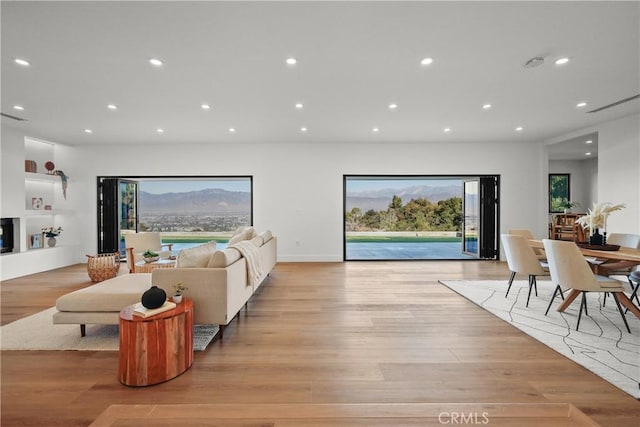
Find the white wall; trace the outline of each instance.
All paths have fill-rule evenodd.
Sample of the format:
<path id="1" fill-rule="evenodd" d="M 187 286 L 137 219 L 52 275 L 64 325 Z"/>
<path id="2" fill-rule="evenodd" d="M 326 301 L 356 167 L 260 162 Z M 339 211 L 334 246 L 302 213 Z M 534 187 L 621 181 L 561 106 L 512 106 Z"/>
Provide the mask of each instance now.
<path id="1" fill-rule="evenodd" d="M 540 171 L 543 157 L 541 145 L 533 143 L 446 143 L 342 144 L 226 144 L 194 145 L 178 143 L 171 145 L 119 145 L 79 147 L 74 154 L 82 181 L 73 187 L 83 195 L 81 223 L 87 237 L 82 251 L 88 253 L 96 251 L 96 177 L 102 175 L 252 175 L 254 179 L 254 224 L 258 230 L 270 228 L 279 238 L 279 261 L 342 261 L 343 215 L 343 174 L 501 174 L 501 229 L 528 227 L 541 236 L 546 233 L 546 171 Z"/>
<path id="2" fill-rule="evenodd" d="M 563 174 L 570 173 L 570 189 L 571 201 L 579 203 L 578 208 L 573 208 L 573 212 L 584 212 L 594 204 L 597 200 L 597 159 L 591 159 L 587 160 L 549 160 L 549 173 Z"/>
<path id="3" fill-rule="evenodd" d="M 608 220 L 608 232 L 615 232 L 640 234 L 640 115 L 636 114 L 600 125 L 598 129 L 598 188 L 599 202 L 626 203 L 626 208 L 621 211 L 613 213 Z"/>

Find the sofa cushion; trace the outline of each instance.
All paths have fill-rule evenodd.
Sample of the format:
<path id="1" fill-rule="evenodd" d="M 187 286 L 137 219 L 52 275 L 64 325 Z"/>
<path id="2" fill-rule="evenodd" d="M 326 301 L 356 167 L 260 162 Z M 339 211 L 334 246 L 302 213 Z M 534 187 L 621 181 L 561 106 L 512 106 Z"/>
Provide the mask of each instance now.
<path id="1" fill-rule="evenodd" d="M 211 242 L 207 243 L 190 248 L 183 249 L 178 253 L 176 265 L 177 268 L 203 268 L 207 266 L 213 253 L 216 251 L 216 241 Z"/>
<path id="2" fill-rule="evenodd" d="M 258 247 L 262 246 L 264 242 L 262 237 L 260 236 L 256 236 L 249 241 L 257 247 Z"/>
<path id="3" fill-rule="evenodd" d="M 71 292 L 58 298 L 56 302 L 56 306 L 59 311 L 98 312 L 118 312 L 123 308 L 141 301 L 142 294 L 151 287 L 151 274 L 148 273 L 144 274 L 129 274 L 121 275 L 82 289 Z"/>
<path id="4" fill-rule="evenodd" d="M 230 239 L 228 243 L 230 246 L 240 241 L 246 240 L 250 240 L 256 236 L 256 233 L 253 227 L 245 227 L 241 230 L 237 230 L 234 234 Z"/>
<path id="5" fill-rule="evenodd" d="M 244 233 L 243 233 L 231 237 L 228 242 L 229 247 L 230 246 L 235 244 L 239 242 L 240 241 L 246 240 L 245 237 Z"/>
<path id="6" fill-rule="evenodd" d="M 242 257 L 239 251 L 233 248 L 227 248 L 223 250 L 218 250 L 212 255 L 207 267 L 212 268 L 223 268 L 232 264 L 236 261 Z"/>

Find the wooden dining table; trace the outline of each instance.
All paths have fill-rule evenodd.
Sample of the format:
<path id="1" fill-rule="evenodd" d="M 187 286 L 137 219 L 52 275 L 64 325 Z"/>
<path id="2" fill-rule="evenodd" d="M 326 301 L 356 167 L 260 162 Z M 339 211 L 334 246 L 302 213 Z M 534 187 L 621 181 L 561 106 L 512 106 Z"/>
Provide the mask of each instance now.
<path id="1" fill-rule="evenodd" d="M 577 245 L 583 255 L 587 257 L 593 257 L 599 260 L 620 261 L 628 261 L 640 266 L 640 249 L 621 247 L 617 250 L 600 250 L 587 247 L 583 247 Z M 640 318 L 640 309 L 625 295 L 622 292 L 619 297 L 620 303 L 631 311 L 636 317 Z M 562 313 L 570 305 L 580 292 L 572 289 L 568 296 L 556 310 Z M 529 240 L 530 247 L 544 249 L 542 240 Z M 594 273 L 598 275 L 598 264 L 593 264 Z"/>
<path id="2" fill-rule="evenodd" d="M 584 256 L 607 260 L 618 261 L 628 261 L 635 262 L 640 266 L 640 249 L 621 247 L 617 250 L 601 250 L 583 247 L 578 246 L 581 252 Z M 535 248 L 544 249 L 542 240 L 529 240 L 530 245 Z"/>

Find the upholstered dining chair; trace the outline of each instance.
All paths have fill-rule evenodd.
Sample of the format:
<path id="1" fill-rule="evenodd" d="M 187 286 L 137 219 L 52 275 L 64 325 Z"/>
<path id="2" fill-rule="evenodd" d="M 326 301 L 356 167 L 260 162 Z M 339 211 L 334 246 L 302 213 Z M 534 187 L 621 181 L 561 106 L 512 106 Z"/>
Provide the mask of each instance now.
<path id="1" fill-rule="evenodd" d="M 127 263 L 130 273 L 135 273 L 135 263 L 144 259 L 142 255 L 146 250 L 151 250 L 158 253 L 161 258 L 167 258 L 171 256 L 172 244 L 163 244 L 159 233 L 155 232 L 142 232 L 138 233 L 130 233 L 124 234 L 125 240 L 125 246 L 127 254 Z"/>
<path id="2" fill-rule="evenodd" d="M 552 280 L 556 285 L 572 289 L 558 309 L 561 313 L 581 294 L 582 298 L 576 328 L 578 330 L 583 310 L 588 316 L 586 292 L 608 292 L 612 294 L 627 330 L 630 334 L 630 329 L 620 304 L 630 309 L 636 316 L 640 316 L 640 310 L 632 304 L 628 297 L 624 294 L 622 285 L 620 281 L 603 276 L 599 276 L 594 274 L 577 246 L 572 242 L 544 239 L 543 244 L 548 257 L 549 268 Z"/>
<path id="3" fill-rule="evenodd" d="M 598 273 L 602 275 L 606 275 L 610 276 L 615 275 L 623 275 L 627 277 L 636 265 L 636 263 L 629 261 L 616 261 L 612 262 L 598 263 Z M 640 247 L 640 235 L 633 234 L 611 233 L 607 239 L 607 244 L 616 245 L 623 247 L 636 249 Z"/>
<path id="4" fill-rule="evenodd" d="M 536 240 L 536 238 L 532 232 L 528 229 L 509 229 L 507 234 L 514 235 L 519 235 L 523 237 L 527 240 Z M 546 254 L 544 253 L 544 249 L 540 248 L 532 248 L 540 260 L 546 260 Z"/>
<path id="5" fill-rule="evenodd" d="M 528 307 L 532 289 L 534 289 L 537 297 L 537 287 L 536 276 L 548 276 L 549 274 L 546 268 L 546 263 L 540 261 L 526 239 L 520 235 L 505 234 L 501 234 L 501 239 L 511 274 L 509 279 L 507 291 L 504 298 L 507 297 L 515 277 L 518 273 L 528 275 L 529 281 L 529 288 L 526 307 Z"/>
<path id="6" fill-rule="evenodd" d="M 639 284 L 635 285 L 630 276 L 633 271 L 638 271 L 638 267 L 636 263 L 631 261 L 620 261 L 602 262 L 596 259 L 597 273 L 602 275 L 619 280 L 626 280 L 630 287 L 632 296 L 631 301 L 635 297 L 638 301 L 637 291 Z M 611 233 L 607 238 L 607 244 L 616 245 L 623 247 L 636 249 L 640 248 L 640 235 L 635 234 Z M 603 306 L 605 305 L 607 293 L 603 301 Z"/>

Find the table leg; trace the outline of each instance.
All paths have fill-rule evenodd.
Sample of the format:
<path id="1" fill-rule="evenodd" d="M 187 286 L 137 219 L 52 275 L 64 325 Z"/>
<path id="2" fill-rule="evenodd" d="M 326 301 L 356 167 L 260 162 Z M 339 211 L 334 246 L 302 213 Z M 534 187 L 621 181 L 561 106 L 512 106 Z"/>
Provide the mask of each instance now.
<path id="1" fill-rule="evenodd" d="M 621 304 L 631 311 L 636 317 L 640 318 L 640 309 L 636 306 L 633 303 L 623 292 L 618 292 L 617 294 L 620 304 Z"/>
<path id="2" fill-rule="evenodd" d="M 575 299 L 577 297 L 578 297 L 581 292 L 582 291 L 572 289 L 571 291 L 564 301 L 557 309 L 558 312 L 564 312 L 568 307 Z"/>

